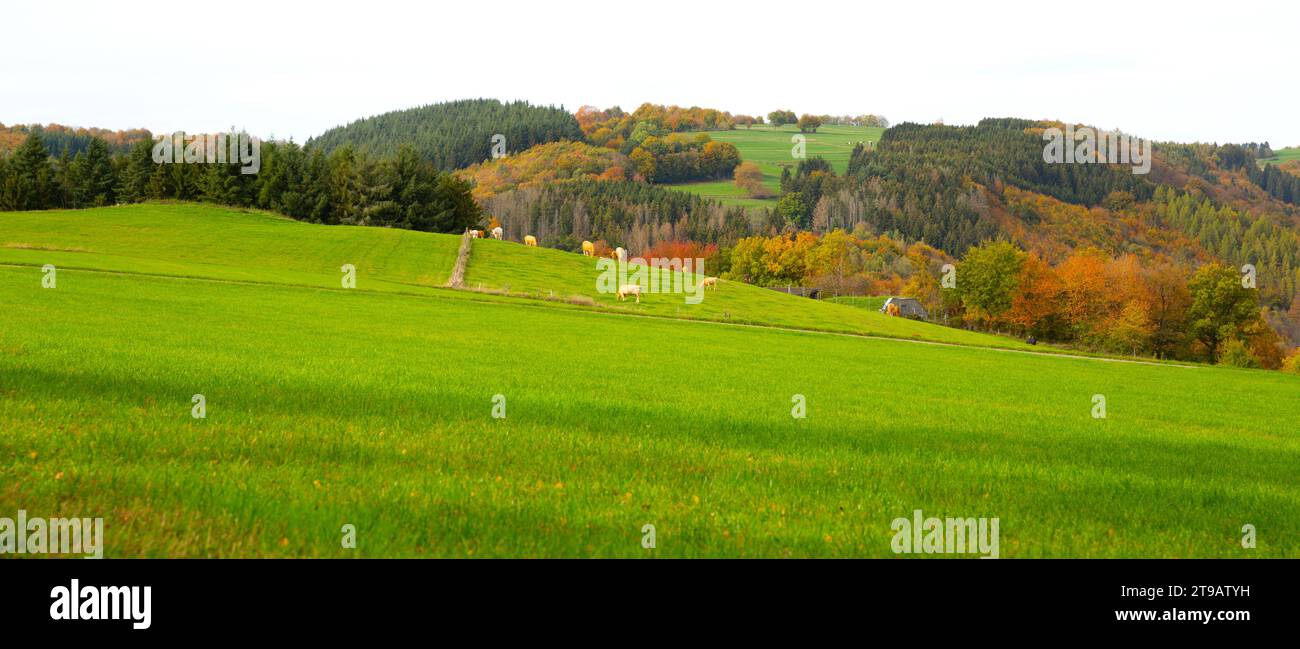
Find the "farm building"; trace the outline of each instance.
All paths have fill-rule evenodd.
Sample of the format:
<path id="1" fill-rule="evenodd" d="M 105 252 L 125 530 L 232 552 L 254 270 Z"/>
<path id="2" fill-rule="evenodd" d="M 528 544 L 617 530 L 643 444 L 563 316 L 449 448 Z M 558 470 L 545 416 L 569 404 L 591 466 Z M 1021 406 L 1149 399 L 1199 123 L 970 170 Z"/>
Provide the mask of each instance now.
<path id="1" fill-rule="evenodd" d="M 917 299 L 905 297 L 891 297 L 880 307 L 880 312 L 887 313 L 891 304 L 897 305 L 900 315 L 904 317 L 926 319 L 928 319 L 928 312 Z"/>

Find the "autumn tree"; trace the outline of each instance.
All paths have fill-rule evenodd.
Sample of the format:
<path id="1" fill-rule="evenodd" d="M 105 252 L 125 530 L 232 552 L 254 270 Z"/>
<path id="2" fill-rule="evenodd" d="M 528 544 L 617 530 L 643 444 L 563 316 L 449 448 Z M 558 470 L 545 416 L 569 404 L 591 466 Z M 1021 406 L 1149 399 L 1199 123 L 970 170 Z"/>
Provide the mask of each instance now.
<path id="1" fill-rule="evenodd" d="M 1236 338 L 1229 338 L 1223 343 L 1218 355 L 1218 362 L 1223 365 L 1245 368 L 1260 368 L 1260 361 L 1252 353 L 1249 347 L 1242 341 Z"/>
<path id="2" fill-rule="evenodd" d="M 1285 345 L 1278 334 L 1268 323 L 1261 311 L 1257 313 L 1257 317 L 1245 326 L 1242 333 L 1247 347 L 1252 355 L 1263 369 L 1279 369 L 1284 361 L 1285 353 Z"/>
<path id="3" fill-rule="evenodd" d="M 1090 248 L 1077 251 L 1057 267 L 1062 287 L 1062 312 L 1068 321 L 1074 337 L 1087 340 L 1100 332 L 1102 322 L 1112 314 L 1111 301 L 1107 294 L 1106 258 L 1100 250 Z"/>
<path id="4" fill-rule="evenodd" d="M 1242 286 L 1241 276 L 1232 268 L 1218 264 L 1210 264 L 1199 269 L 1187 284 L 1191 299 L 1188 311 L 1188 326 L 1192 336 L 1203 346 L 1207 358 L 1213 363 L 1218 360 L 1222 344 L 1229 340 L 1240 338 L 1246 325 L 1258 318 L 1258 300 L 1254 290 Z"/>
<path id="5" fill-rule="evenodd" d="M 903 296 L 916 298 L 926 309 L 932 319 L 938 318 L 941 313 L 946 314 L 947 310 L 942 288 L 938 279 L 926 270 L 922 269 L 912 275 L 902 291 Z"/>
<path id="6" fill-rule="evenodd" d="M 1063 291 L 1063 285 L 1055 270 L 1034 252 L 1025 257 L 1019 272 L 1016 288 L 1013 293 L 1010 308 L 1006 315 L 1007 321 L 1035 337 L 1045 339 L 1058 337 L 1065 324 L 1060 310 Z"/>
<path id="7" fill-rule="evenodd" d="M 957 289 L 967 313 L 978 321 L 990 324 L 997 320 L 1011 308 L 1014 293 L 1017 287 L 1021 268 L 1026 254 L 1010 242 L 998 241 L 970 248 L 957 269 Z"/>
<path id="8" fill-rule="evenodd" d="M 817 116 L 809 114 L 804 114 L 798 119 L 797 124 L 800 132 L 809 133 L 815 133 L 818 128 L 822 126 L 822 119 Z"/>
<path id="9" fill-rule="evenodd" d="M 1191 303 L 1191 296 L 1188 290 L 1186 274 L 1176 265 L 1165 263 L 1143 270 L 1139 283 L 1151 326 L 1149 340 L 1151 351 L 1159 358 L 1172 358 L 1181 356 L 1187 343 L 1186 325 L 1188 309 Z"/>
<path id="10" fill-rule="evenodd" d="M 1300 350 L 1296 350 L 1284 360 L 1281 369 L 1285 372 L 1300 375 Z"/>
<path id="11" fill-rule="evenodd" d="M 642 148 L 638 147 L 632 151 L 629 157 L 631 161 L 633 170 L 638 177 L 649 182 L 654 180 L 656 167 L 654 155 Z"/>
<path id="12" fill-rule="evenodd" d="M 808 279 L 818 285 L 832 287 L 837 294 L 847 294 L 851 279 L 862 264 L 862 254 L 854 237 L 843 230 L 836 229 L 823 236 L 811 252 L 807 265 Z"/>
<path id="13" fill-rule="evenodd" d="M 1138 300 L 1129 300 L 1116 313 L 1105 322 L 1100 335 L 1104 347 L 1114 352 L 1136 355 L 1146 346 L 1153 328 L 1145 307 Z"/>
<path id="14" fill-rule="evenodd" d="M 793 124 L 797 122 L 797 118 L 794 112 L 789 110 L 783 110 L 779 109 L 773 111 L 768 114 L 768 122 L 772 125 L 778 127 L 788 124 Z"/>
<path id="15" fill-rule="evenodd" d="M 724 178 L 733 174 L 736 167 L 741 164 L 741 157 L 738 149 L 733 143 L 705 140 L 701 154 L 700 167 L 699 171 L 701 175 L 707 175 L 719 178 Z"/>
<path id="16" fill-rule="evenodd" d="M 757 198 L 767 197 L 770 193 L 763 184 L 763 173 L 759 165 L 751 162 L 743 162 L 734 169 L 734 184 L 748 195 Z"/>

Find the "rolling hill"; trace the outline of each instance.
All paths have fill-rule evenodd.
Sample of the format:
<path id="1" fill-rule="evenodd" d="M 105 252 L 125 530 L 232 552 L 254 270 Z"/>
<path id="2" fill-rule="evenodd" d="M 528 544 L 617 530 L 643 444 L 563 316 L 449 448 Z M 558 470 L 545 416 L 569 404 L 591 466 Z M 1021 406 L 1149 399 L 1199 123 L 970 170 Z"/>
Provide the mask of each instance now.
<path id="1" fill-rule="evenodd" d="M 330 288 L 339 288 L 342 264 L 356 266 L 358 289 L 424 293 L 444 285 L 451 273 L 461 237 L 378 227 L 312 225 L 265 212 L 192 204 L 145 204 L 107 208 L 4 214 L 0 238 L 0 263 L 144 274 Z M 817 301 L 798 298 L 736 282 L 723 282 L 697 305 L 686 305 L 683 295 L 645 295 L 641 304 L 617 301 L 616 296 L 597 294 L 595 261 L 575 254 L 495 240 L 475 240 L 465 285 L 531 298 L 556 298 L 570 306 L 636 314 L 687 318 L 1010 348 L 1029 348 L 1016 340 L 883 316 Z M 490 290 L 463 297 L 489 300 Z"/>
<path id="2" fill-rule="evenodd" d="M 1026 349 L 1032 348 L 1017 340 L 897 318 L 823 301 L 796 297 L 735 281 L 720 281 L 716 289 L 706 289 L 702 301 L 694 305 L 685 304 L 685 294 L 646 294 L 639 304 L 627 301 L 619 302 L 615 296 L 597 293 L 596 279 L 599 273 L 593 259 L 557 250 L 525 247 L 508 241 L 476 240 L 466 279 L 467 287 L 498 289 L 542 297 L 586 297 L 599 307 L 638 314 L 772 326 L 972 345 Z"/>
<path id="3" fill-rule="evenodd" d="M 373 290 L 403 290 L 444 285 L 453 266 L 458 244 L 457 237 L 397 229 L 348 226 L 326 227 L 307 224 L 267 212 L 191 204 L 150 204 L 104 208 L 11 213 L 0 215 L 0 263 L 37 265 L 52 264 L 60 268 L 95 270 L 332 288 L 340 286 L 341 264 L 350 263 L 357 267 L 360 287 Z"/>
<path id="4" fill-rule="evenodd" d="M 381 157 L 394 155 L 400 146 L 409 145 L 420 155 L 445 171 L 463 168 L 491 158 L 496 136 L 501 136 L 502 153 L 518 152 L 539 144 L 561 140 L 582 140 L 582 133 L 574 116 L 561 107 L 535 106 L 523 101 L 503 102 L 493 99 L 473 99 L 434 104 L 367 117 L 329 130 L 308 141 L 307 146 L 329 152 L 348 145 L 359 152 Z"/>

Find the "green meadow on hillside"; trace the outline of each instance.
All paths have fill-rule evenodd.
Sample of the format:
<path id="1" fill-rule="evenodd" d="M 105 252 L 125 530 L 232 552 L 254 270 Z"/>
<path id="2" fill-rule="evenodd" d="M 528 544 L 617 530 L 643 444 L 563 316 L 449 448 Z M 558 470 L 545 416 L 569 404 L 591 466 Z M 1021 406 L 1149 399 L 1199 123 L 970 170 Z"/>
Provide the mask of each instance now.
<path id="1" fill-rule="evenodd" d="M 0 511 L 105 517 L 106 556 L 603 556 L 648 557 L 739 556 L 892 557 L 890 521 L 920 508 L 927 516 L 998 517 L 1002 557 L 1300 557 L 1300 438 L 1289 424 L 1300 415 L 1296 377 L 1272 372 L 1118 362 L 672 319 L 617 317 L 618 309 L 671 317 L 681 296 L 654 296 L 640 304 L 591 308 L 433 288 L 449 269 L 459 237 L 307 225 L 215 207 L 155 206 L 0 216 L 0 251 Z M 476 240 L 468 280 L 523 291 L 591 292 L 594 262 L 568 253 Z M 702 302 L 743 310 L 790 308 L 769 320 L 868 311 L 727 283 Z M 360 257 L 357 290 L 337 287 L 339 256 Z M 61 259 L 56 288 L 41 288 L 43 255 Z M 1258 548 L 1241 548 L 1241 527 L 1258 528 Z M 357 548 L 341 548 L 341 527 L 356 525 Z M 656 526 L 657 548 L 640 544 L 644 524 Z M 1105 395 L 1108 416 L 1093 418 L 1093 395 Z M 206 399 L 206 419 L 190 416 L 196 393 Z M 806 399 L 807 418 L 791 417 L 796 394 Z"/>
<path id="2" fill-rule="evenodd" d="M 1275 155 L 1272 157 L 1260 160 L 1260 164 L 1281 163 L 1290 160 L 1300 160 L 1300 147 L 1288 147 L 1274 151 Z"/>
<path id="3" fill-rule="evenodd" d="M 1024 349 L 1032 348 L 1018 340 L 903 319 L 823 301 L 791 296 L 739 282 L 721 280 L 715 288 L 704 289 L 702 300 L 697 304 L 686 304 L 686 294 L 661 293 L 643 295 L 639 304 L 632 301 L 618 301 L 615 295 L 599 293 L 597 289 L 598 272 L 596 259 L 557 250 L 524 247 L 513 242 L 475 239 L 465 283 L 470 288 L 489 288 L 563 299 L 572 296 L 583 296 L 606 308 L 639 314 L 722 321 L 740 324 L 755 324 L 952 343 Z"/>
<path id="4" fill-rule="evenodd" d="M 866 309 L 872 311 L 878 311 L 889 297 L 885 296 L 866 296 L 862 297 L 854 296 L 841 296 L 837 297 L 826 298 L 826 301 Z"/>
<path id="5" fill-rule="evenodd" d="M 792 157 L 792 136 L 799 134 L 797 126 L 789 125 L 784 127 L 757 126 L 732 130 L 707 132 L 713 140 L 733 143 L 738 149 L 744 161 L 757 163 L 764 172 L 764 184 L 775 194 L 779 194 L 782 166 L 794 167 L 798 161 Z M 824 157 L 838 174 L 842 174 L 846 171 L 851 152 L 859 142 L 877 142 L 885 130 L 881 127 L 829 126 L 818 127 L 817 133 L 806 133 L 806 157 Z M 739 204 L 749 206 L 772 206 L 775 200 L 758 200 L 749 198 L 729 180 L 670 185 L 676 189 L 687 191 L 728 204 Z"/>
<path id="6" fill-rule="evenodd" d="M 396 290 L 408 285 L 441 286 L 448 280 L 460 242 L 457 237 L 394 229 L 345 226 L 314 226 L 264 212 L 195 204 L 144 204 L 105 208 L 0 214 L 0 263 L 41 265 L 244 281 L 268 282 L 338 288 L 343 263 L 356 266 L 359 288 Z"/>
<path id="7" fill-rule="evenodd" d="M 448 281 L 461 237 L 392 229 L 308 224 L 265 213 L 194 204 L 146 204 L 98 209 L 11 213 L 0 216 L 0 264 L 53 265 L 61 269 L 86 269 L 338 288 L 343 263 L 356 266 L 358 289 L 423 293 Z M 701 304 L 687 305 L 682 294 L 645 295 L 640 305 L 597 293 L 595 260 L 571 253 L 491 240 L 476 240 L 465 280 L 468 288 L 506 289 L 512 293 L 564 300 L 575 295 L 592 298 L 575 302 L 619 312 L 781 326 L 969 344 L 1018 348 L 1026 347 L 1016 340 L 898 319 L 790 296 L 738 283 L 725 282 L 707 291 Z M 487 300 L 492 296 L 464 296 Z"/>

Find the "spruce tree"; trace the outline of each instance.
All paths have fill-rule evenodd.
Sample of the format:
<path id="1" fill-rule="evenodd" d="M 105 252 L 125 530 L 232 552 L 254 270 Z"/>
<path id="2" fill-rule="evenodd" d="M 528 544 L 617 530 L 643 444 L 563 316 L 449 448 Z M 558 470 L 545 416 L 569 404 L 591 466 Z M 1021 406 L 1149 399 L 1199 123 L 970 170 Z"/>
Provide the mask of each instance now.
<path id="1" fill-rule="evenodd" d="M 119 184 L 116 191 L 119 200 L 123 202 L 139 202 L 148 199 L 149 180 L 154 170 L 155 164 L 152 160 L 152 154 L 153 142 L 147 138 L 134 143 L 127 155 L 119 177 Z"/>
<path id="2" fill-rule="evenodd" d="M 97 137 L 92 139 L 85 153 L 78 156 L 74 189 L 77 207 L 94 207 L 115 204 L 117 180 L 114 173 L 111 157 L 107 143 L 102 139 Z"/>
<path id="3" fill-rule="evenodd" d="M 50 155 L 40 134 L 36 132 L 31 132 L 10 159 L 11 190 L 9 200 L 12 209 L 21 210 L 45 209 L 54 202 L 53 173 L 50 162 Z"/>

